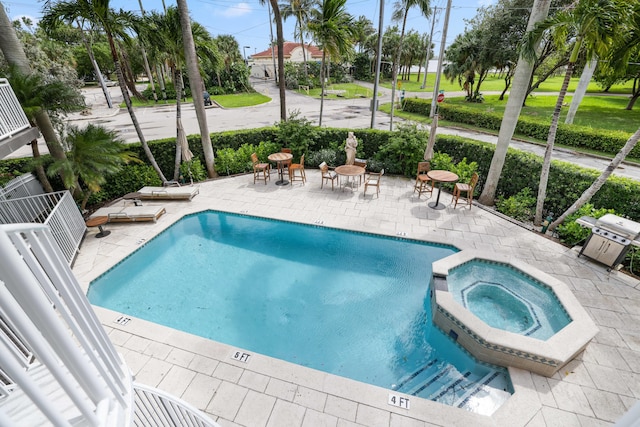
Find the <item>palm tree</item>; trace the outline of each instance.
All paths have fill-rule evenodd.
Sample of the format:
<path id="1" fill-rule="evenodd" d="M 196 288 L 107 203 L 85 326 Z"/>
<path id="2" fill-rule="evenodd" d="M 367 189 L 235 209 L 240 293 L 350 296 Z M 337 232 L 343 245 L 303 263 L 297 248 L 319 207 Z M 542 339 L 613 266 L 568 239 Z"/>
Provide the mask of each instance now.
<path id="1" fill-rule="evenodd" d="M 392 21 L 402 21 L 402 26 L 399 43 L 400 45 L 395 56 L 392 67 L 392 75 L 393 81 L 391 99 L 390 126 L 390 130 L 393 130 L 393 118 L 395 103 L 395 92 L 397 84 L 397 76 L 402 50 L 402 46 L 405 33 L 407 17 L 410 9 L 415 6 L 419 7 L 423 16 L 427 19 L 431 14 L 429 0 L 397 0 L 394 4 L 394 9 L 392 13 Z"/>
<path id="2" fill-rule="evenodd" d="M 0 25 L 3 29 L 0 39 L 0 48 L 8 64 L 15 67 L 22 75 L 27 76 L 32 74 L 30 65 L 23 48 L 11 23 L 2 4 L 0 2 Z M 41 109 L 34 113 L 34 119 L 47 145 L 49 151 L 52 157 L 57 160 L 62 160 L 66 158 L 64 151 L 59 141 L 50 117 L 45 109 Z"/>
<path id="3" fill-rule="evenodd" d="M 85 128 L 70 127 L 64 143 L 68 147 L 67 158 L 63 160 L 57 160 L 47 169 L 50 175 L 64 171 L 65 185 L 71 187 L 80 180 L 86 185 L 87 189 L 84 193 L 80 208 L 84 210 L 89 197 L 94 193 L 100 190 L 101 185 L 105 183 L 107 175 L 119 172 L 123 165 L 131 161 L 139 161 L 134 153 L 127 151 L 127 146 L 117 135 L 116 131 L 106 129 L 96 125 L 90 124 Z"/>
<path id="4" fill-rule="evenodd" d="M 216 176 L 214 155 L 209 132 L 206 114 L 204 108 L 204 98 L 203 93 L 204 85 L 199 71 L 198 60 L 196 53 L 196 47 L 190 21 L 186 0 L 177 0 L 181 24 L 185 58 L 187 64 L 190 86 L 193 98 L 194 105 L 199 125 L 203 150 L 208 177 L 212 178 Z M 210 51 L 214 54 L 209 56 L 217 57 L 217 51 Z"/>
<path id="5" fill-rule="evenodd" d="M 541 225 L 553 148 L 562 107 L 574 66 L 583 47 L 588 62 L 596 55 L 604 55 L 611 40 L 616 36 L 622 16 L 617 0 L 583 0 L 573 3 L 570 7 L 541 22 L 530 32 L 525 37 L 523 48 L 523 54 L 529 59 L 535 59 L 537 45 L 547 31 L 552 32 L 557 43 L 566 44 L 568 34 L 573 40 L 573 44 L 563 83 L 558 96 L 549 130 L 539 186 L 534 224 Z"/>
<path id="6" fill-rule="evenodd" d="M 42 23 L 43 27 L 56 25 L 56 21 L 67 22 L 72 22 L 78 19 L 84 19 L 103 29 L 108 41 L 119 85 L 128 111 L 142 147 L 148 160 L 164 184 L 168 181 L 157 163 L 147 143 L 134 111 L 123 74 L 120 57 L 116 48 L 115 37 L 128 38 L 125 28 L 130 26 L 135 17 L 131 14 L 121 11 L 116 14 L 110 7 L 110 0 L 72 0 L 55 3 L 45 1 Z"/>
<path id="7" fill-rule="evenodd" d="M 580 197 L 562 214 L 553 222 L 549 226 L 548 230 L 553 230 L 564 221 L 566 217 L 574 213 L 592 198 L 595 194 L 604 184 L 608 178 L 612 173 L 628 155 L 640 139 L 640 127 L 628 140 L 611 162 L 598 178 L 594 181 L 590 187 L 586 189 Z"/>
<path id="8" fill-rule="evenodd" d="M 307 24 L 313 13 L 314 0 L 290 0 L 286 3 L 282 3 L 279 5 L 282 17 L 286 22 L 287 17 L 296 17 L 296 29 L 294 29 L 294 35 L 299 37 L 302 49 L 304 69 L 304 73 L 305 77 L 308 77 L 306 50 L 304 42 L 304 34 L 306 30 Z"/>
<path id="9" fill-rule="evenodd" d="M 322 126 L 322 118 L 325 88 L 325 68 L 327 53 L 333 58 L 338 59 L 346 56 L 352 51 L 352 42 L 354 34 L 353 29 L 353 18 L 346 10 L 346 0 L 323 0 L 320 10 L 315 13 L 308 25 L 309 30 L 313 35 L 314 40 L 322 50 L 322 57 L 320 78 L 321 82 L 321 100 L 319 122 L 319 126 Z"/>
<path id="10" fill-rule="evenodd" d="M 14 92 L 32 126 L 36 126 L 36 117 L 43 111 L 53 116 L 55 120 L 60 113 L 66 113 L 81 110 L 84 106 L 84 99 L 82 95 L 77 89 L 59 81 L 45 82 L 42 76 L 36 74 L 24 75 L 15 67 L 10 67 L 8 78 Z M 33 140 L 31 144 L 37 174 L 40 181 L 47 192 L 53 192 L 53 188 L 49 182 L 39 159 L 40 154 L 38 148 L 37 140 Z M 65 159 L 60 157 L 59 162 Z M 79 188 L 74 184 L 74 188 Z"/>
<path id="11" fill-rule="evenodd" d="M 512 86 L 503 117 L 494 153 L 482 193 L 479 198 L 479 202 L 486 205 L 494 205 L 496 190 L 504 165 L 506 156 L 527 92 L 533 69 L 534 62 L 520 56 L 516 66 Z M 531 31 L 537 23 L 545 20 L 548 14 L 551 0 L 535 0 L 532 9 L 527 26 L 527 31 Z"/>
<path id="12" fill-rule="evenodd" d="M 176 7 L 170 5 L 164 14 L 153 12 L 147 17 L 149 28 L 146 36 L 152 45 L 162 46 L 162 50 L 165 54 L 165 61 L 168 65 L 172 73 L 174 86 L 176 91 L 176 126 L 177 132 L 174 171 L 173 179 L 178 181 L 180 170 L 182 147 L 186 139 L 185 131 L 182 125 L 181 116 L 182 80 L 182 69 L 185 63 L 185 51 L 180 13 Z M 199 52 L 203 53 L 215 50 L 214 44 L 206 30 L 198 24 L 189 22 L 191 38 L 193 43 L 203 47 Z M 196 79 L 197 92 L 201 95 L 203 90 L 200 76 L 197 74 Z M 204 109 L 204 100 L 201 104 Z"/>
<path id="13" fill-rule="evenodd" d="M 273 10 L 274 16 L 274 20 L 276 24 L 277 61 L 278 62 L 277 69 L 279 91 L 280 107 L 280 118 L 283 122 L 287 120 L 286 101 L 285 81 L 284 62 L 284 46 L 283 23 L 277 0 L 269 0 L 269 4 Z M 260 4 L 264 5 L 266 0 L 259 0 Z"/>

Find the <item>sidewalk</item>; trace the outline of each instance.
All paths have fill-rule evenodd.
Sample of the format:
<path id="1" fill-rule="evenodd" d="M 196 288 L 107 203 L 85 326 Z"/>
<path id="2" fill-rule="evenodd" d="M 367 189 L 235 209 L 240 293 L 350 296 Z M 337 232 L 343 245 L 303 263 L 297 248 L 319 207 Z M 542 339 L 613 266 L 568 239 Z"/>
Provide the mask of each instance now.
<path id="1" fill-rule="evenodd" d="M 234 109 L 210 108 L 206 110 L 210 132 L 214 132 L 271 126 L 280 120 L 278 89 L 273 80 L 254 79 L 251 84 L 259 92 L 273 99 L 268 103 L 256 106 Z M 83 92 L 86 100 L 88 114 L 77 113 L 69 115 L 68 122 L 78 126 L 84 126 L 88 123 L 99 124 L 118 131 L 126 142 L 134 142 L 138 140 L 130 118 L 125 109 L 108 108 L 102 92 L 99 88 L 84 88 Z M 371 127 L 370 99 L 358 99 L 346 100 L 326 99 L 324 103 L 322 122 L 323 126 L 351 129 L 363 129 Z M 151 107 L 137 108 L 136 113 L 146 139 L 151 140 L 175 136 L 175 104 L 171 101 Z M 293 91 L 287 91 L 286 104 L 288 113 L 298 112 L 317 125 L 319 121 L 320 101 Z M 606 168 L 610 163 L 609 159 L 568 150 L 555 148 L 553 158 L 600 171 Z M 454 135 L 495 144 L 498 136 L 470 130 L 438 126 L 437 134 Z M 198 134 L 199 129 L 193 104 L 182 104 L 182 121 L 187 134 Z M 509 147 L 543 156 L 545 147 L 541 145 L 512 140 Z M 613 174 L 640 181 L 640 167 L 633 164 L 623 164 Z M 390 129 L 390 116 L 378 111 L 375 116 L 375 128 L 386 130 Z M 122 101 L 122 96 L 118 87 L 109 88 L 114 105 L 119 105 Z M 12 158 L 31 156 L 31 148 L 26 146 L 7 157 Z M 378 87 L 381 103 L 390 101 L 391 89 Z M 431 93 L 421 92 L 408 92 L 405 96 L 409 97 L 416 96 L 431 99 Z M 49 152 L 42 140 L 39 145 L 41 153 Z M 363 82 L 357 83 L 372 90 L 374 84 Z M 394 126 L 405 121 L 394 116 Z M 451 92 L 449 96 L 458 96 L 463 93 Z M 423 125 L 426 130 L 430 129 L 428 125 Z"/>

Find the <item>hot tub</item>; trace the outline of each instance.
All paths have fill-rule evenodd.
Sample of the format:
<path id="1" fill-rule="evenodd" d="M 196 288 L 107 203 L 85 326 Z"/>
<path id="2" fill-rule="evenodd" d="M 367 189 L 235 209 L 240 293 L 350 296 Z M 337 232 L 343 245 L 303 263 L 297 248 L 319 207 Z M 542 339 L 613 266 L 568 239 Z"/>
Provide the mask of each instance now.
<path id="1" fill-rule="evenodd" d="M 566 285 L 553 277 L 524 263 L 492 256 L 488 257 L 477 251 L 465 250 L 433 263 L 431 303 L 434 323 L 477 358 L 492 364 L 521 368 L 547 376 L 551 376 L 583 350 L 598 331 L 597 327 Z"/>

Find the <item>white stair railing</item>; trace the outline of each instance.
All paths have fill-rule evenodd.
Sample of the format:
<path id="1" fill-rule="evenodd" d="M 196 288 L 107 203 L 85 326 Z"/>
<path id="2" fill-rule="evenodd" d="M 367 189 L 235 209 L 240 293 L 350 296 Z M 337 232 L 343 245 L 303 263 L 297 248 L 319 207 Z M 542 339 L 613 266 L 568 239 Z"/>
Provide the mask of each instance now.
<path id="1" fill-rule="evenodd" d="M 0 225 L 0 315 L 7 320 L 16 336 L 35 356 L 36 362 L 28 370 L 16 359 L 11 339 L 0 339 L 0 368 L 15 385 L 14 389 L 0 401 L 0 419 L 20 425 L 52 424 L 58 426 L 72 425 L 105 426 L 117 427 L 130 425 L 132 421 L 133 395 L 130 375 L 92 309 L 47 226 L 39 224 Z"/>
<path id="2" fill-rule="evenodd" d="M 202 412 L 185 402 L 160 390 L 138 383 L 134 383 L 135 402 L 134 425 L 140 427 L 154 426 L 155 427 L 221 427 Z"/>

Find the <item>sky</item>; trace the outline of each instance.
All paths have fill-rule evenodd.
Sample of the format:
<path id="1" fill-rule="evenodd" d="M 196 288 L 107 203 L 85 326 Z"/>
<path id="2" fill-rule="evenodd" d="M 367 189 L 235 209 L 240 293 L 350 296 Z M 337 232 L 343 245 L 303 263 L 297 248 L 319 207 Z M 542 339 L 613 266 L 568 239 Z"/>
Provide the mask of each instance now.
<path id="1" fill-rule="evenodd" d="M 269 13 L 266 5 L 261 5 L 258 0 L 187 0 L 192 19 L 204 26 L 212 36 L 227 34 L 234 36 L 238 42 L 242 54 L 247 56 L 265 50 L 269 47 L 270 36 Z M 496 0 L 452 0 L 446 42 L 447 46 L 454 40 L 455 36 L 464 32 L 465 26 L 464 20 L 473 18 L 479 6 L 492 4 Z M 42 16 L 42 1 L 34 0 L 2 1 L 11 21 L 23 16 L 27 16 L 36 21 Z M 377 30 L 379 20 L 380 0 L 347 0 L 347 10 L 356 18 L 363 15 L 372 21 Z M 140 13 L 140 1 L 146 12 L 153 10 L 163 11 L 163 0 L 110 0 L 114 9 L 122 9 Z M 447 0 L 431 0 L 431 6 L 439 8 L 434 33 L 435 55 L 439 53 Z M 417 9 L 411 9 L 407 22 L 407 30 L 414 29 L 422 34 L 429 34 L 431 27 L 431 19 L 423 18 Z M 385 10 L 383 15 L 385 28 L 390 25 L 394 0 L 384 0 Z M 285 40 L 294 42 L 293 35 L 295 19 L 289 18 L 284 25 Z M 167 7 L 176 4 L 174 0 L 164 0 Z M 275 25 L 273 31 L 275 39 Z"/>

